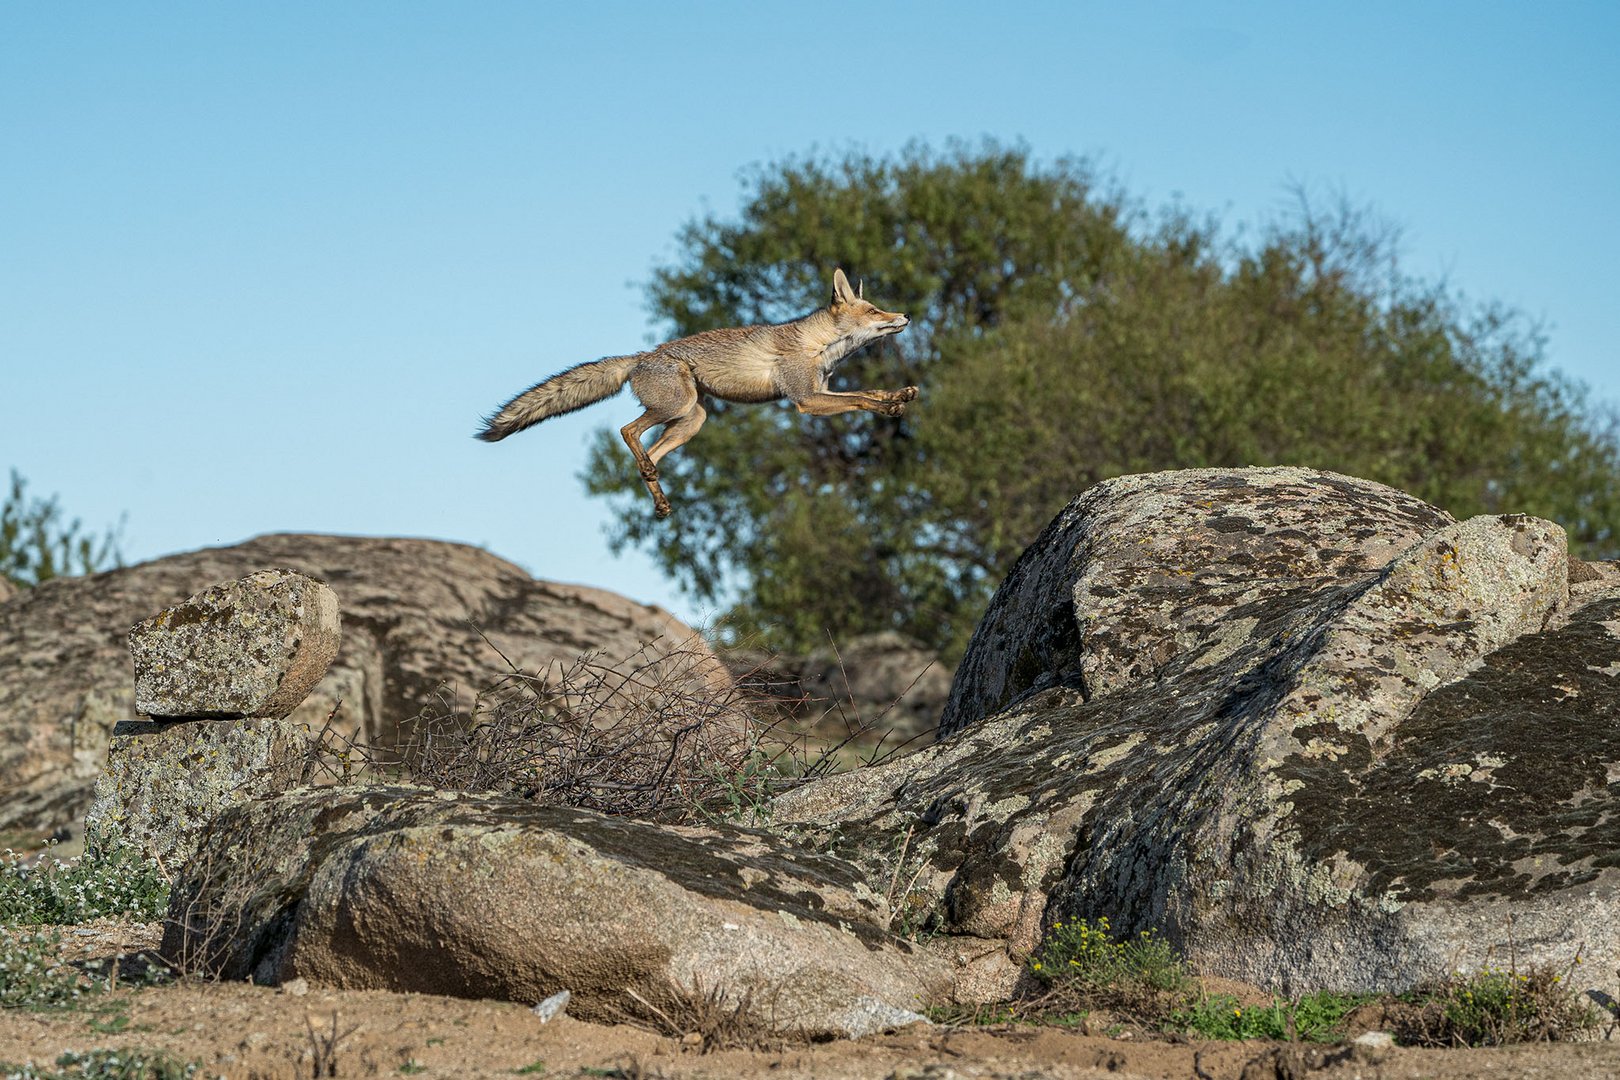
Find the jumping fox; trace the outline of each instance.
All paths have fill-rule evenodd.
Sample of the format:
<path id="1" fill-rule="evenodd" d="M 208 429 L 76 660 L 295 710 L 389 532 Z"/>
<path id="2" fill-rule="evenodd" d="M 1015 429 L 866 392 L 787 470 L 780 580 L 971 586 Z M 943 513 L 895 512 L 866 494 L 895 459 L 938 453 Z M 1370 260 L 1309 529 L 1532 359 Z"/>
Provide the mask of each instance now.
<path id="1" fill-rule="evenodd" d="M 898 417 L 919 392 L 914 385 L 897 390 L 829 391 L 827 378 L 845 357 L 872 341 L 903 331 L 910 321 L 905 314 L 884 311 L 863 299 L 862 290 L 852 290 L 842 269 L 836 269 L 829 306 L 782 324 L 715 329 L 667 342 L 651 350 L 579 364 L 541 382 L 513 398 L 487 420 L 477 437 L 492 443 L 554 416 L 569 413 L 613 395 L 628 381 L 645 411 L 620 431 L 653 498 L 656 517 L 667 517 L 672 509 L 659 483 L 658 461 L 697 434 L 707 416 L 700 399 L 705 395 L 736 403 L 762 403 L 786 399 L 807 415 L 831 415 L 857 410 Z M 664 428 L 650 449 L 642 448 L 642 435 L 657 424 Z"/>

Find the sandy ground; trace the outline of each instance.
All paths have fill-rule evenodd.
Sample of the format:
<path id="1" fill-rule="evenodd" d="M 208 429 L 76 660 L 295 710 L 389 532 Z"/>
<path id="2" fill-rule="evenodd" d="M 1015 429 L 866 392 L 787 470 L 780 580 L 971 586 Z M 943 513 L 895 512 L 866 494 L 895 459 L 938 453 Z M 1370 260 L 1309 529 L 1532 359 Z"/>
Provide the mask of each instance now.
<path id="1" fill-rule="evenodd" d="M 185 981 L 140 989 L 121 988 L 94 997 L 84 1010 L 37 1012 L 13 1009 L 0 1012 L 0 1062 L 48 1064 L 66 1050 L 159 1049 L 202 1064 L 207 1075 L 246 1080 L 281 1080 L 315 1075 L 345 1077 L 411 1075 L 427 1077 L 616 1077 L 949 1080 L 953 1078 L 1117 1078 L 1121 1080 L 1266 1080 L 1305 1077 L 1339 1080 L 1620 1078 L 1620 1040 L 1491 1050 L 1389 1050 L 1380 1055 L 1347 1047 L 1299 1047 L 1262 1043 L 1213 1043 L 1086 1033 L 1059 1029 L 917 1027 L 865 1040 L 703 1053 L 638 1028 L 586 1023 L 564 1016 L 543 1024 L 525 1005 L 373 991 L 307 991 Z M 153 943 L 157 927 L 107 923 L 63 929 L 69 954 L 77 958 L 118 955 Z"/>

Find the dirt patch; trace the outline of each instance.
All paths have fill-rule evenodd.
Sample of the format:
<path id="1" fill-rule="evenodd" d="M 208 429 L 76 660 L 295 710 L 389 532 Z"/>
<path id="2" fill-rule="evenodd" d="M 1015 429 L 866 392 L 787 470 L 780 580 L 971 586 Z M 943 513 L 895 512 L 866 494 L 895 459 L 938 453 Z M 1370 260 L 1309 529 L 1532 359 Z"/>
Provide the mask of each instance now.
<path id="1" fill-rule="evenodd" d="M 950 1080 L 954 1078 L 1119 1078 L 1123 1080 L 1267 1080 L 1281 1076 L 1371 1080 L 1557 1078 L 1620 1078 L 1620 1041 L 1531 1046 L 1497 1050 L 1392 1050 L 1382 1059 L 1344 1047 L 1290 1046 L 1258 1042 L 1218 1043 L 1152 1037 L 1098 1020 L 1071 1030 L 1004 1025 L 956 1028 L 920 1025 L 888 1035 L 859 1040 L 699 1054 L 681 1041 L 632 1027 L 589 1024 L 565 1016 L 543 1024 L 525 1005 L 390 992 L 256 987 L 246 983 L 184 982 L 98 994 L 84 1010 L 44 1012 L 0 1011 L 0 1062 L 51 1062 L 66 1050 L 121 1049 L 162 1050 L 202 1065 L 206 1074 L 238 1080 L 288 1080 L 313 1076 L 318 1061 L 331 1063 L 335 1077 L 407 1076 L 473 1078 L 525 1076 L 564 1077 L 771 1078 L 775 1080 Z M 73 959 L 109 958 L 156 942 L 157 926 L 110 922 L 63 928 L 65 952 Z M 122 968 L 136 971 L 139 963 L 126 958 Z"/>

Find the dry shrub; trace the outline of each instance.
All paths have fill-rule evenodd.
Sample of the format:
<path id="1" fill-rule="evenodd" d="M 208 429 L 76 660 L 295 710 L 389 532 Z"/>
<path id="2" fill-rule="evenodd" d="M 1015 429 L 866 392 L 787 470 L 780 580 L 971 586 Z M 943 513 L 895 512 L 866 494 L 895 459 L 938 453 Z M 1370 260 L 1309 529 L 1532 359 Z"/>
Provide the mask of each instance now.
<path id="1" fill-rule="evenodd" d="M 726 1050 L 779 1051 L 788 1041 L 806 1041 L 783 1030 L 771 1015 L 774 1010 L 761 1007 L 750 990 L 734 995 L 717 985 L 706 986 L 695 976 L 690 987 L 672 981 L 656 1003 L 632 989 L 625 990 L 636 1004 L 621 1011 L 620 1019 L 680 1041 L 683 1049 L 706 1053 Z"/>
<path id="2" fill-rule="evenodd" d="M 1547 966 L 1495 968 L 1488 965 L 1474 973 L 1457 973 L 1419 993 L 1396 1013 L 1395 1035 L 1403 1044 L 1434 1047 L 1499 1046 L 1530 1042 L 1568 1041 L 1592 1035 L 1602 1024 L 1602 1013 L 1571 986 L 1571 975 L 1581 960 L 1577 959 L 1561 971 Z"/>
<path id="3" fill-rule="evenodd" d="M 568 805 L 611 814 L 670 820 L 709 816 L 742 817 L 760 809 L 769 795 L 810 773 L 797 758 L 793 742 L 769 738 L 772 724 L 758 718 L 774 715 L 779 705 L 746 680 L 735 680 L 700 638 L 681 643 L 653 642 L 614 663 L 595 652 L 533 672 L 521 671 L 500 652 L 508 672 L 468 705 L 447 688 L 387 746 L 342 735 L 331 717 L 313 741 L 309 774 L 313 781 L 401 780 L 447 790 L 496 793 L 550 805 Z"/>
<path id="4" fill-rule="evenodd" d="M 279 853 L 249 845 L 226 846 L 205 840 L 187 863 L 186 872 L 172 884 L 159 953 L 166 966 L 182 975 L 213 979 L 252 978 L 254 959 L 260 954 L 255 942 L 266 932 L 266 914 L 278 907 L 279 900 L 265 883 L 275 880 L 273 862 Z M 249 934 L 250 928 L 259 928 L 259 934 Z"/>
<path id="5" fill-rule="evenodd" d="M 806 779 L 893 760 L 931 740 L 933 729 L 904 734 L 894 719 L 898 707 L 928 673 L 928 666 L 917 672 L 893 700 L 865 716 L 850 691 L 851 680 L 841 651 L 829 635 L 828 647 L 834 670 L 808 682 L 801 660 L 783 665 L 781 659 L 752 639 L 740 640 L 724 651 L 737 682 L 760 708 L 756 715 L 768 717 L 768 741 L 793 747 L 790 753 L 781 756 L 781 766 Z"/>

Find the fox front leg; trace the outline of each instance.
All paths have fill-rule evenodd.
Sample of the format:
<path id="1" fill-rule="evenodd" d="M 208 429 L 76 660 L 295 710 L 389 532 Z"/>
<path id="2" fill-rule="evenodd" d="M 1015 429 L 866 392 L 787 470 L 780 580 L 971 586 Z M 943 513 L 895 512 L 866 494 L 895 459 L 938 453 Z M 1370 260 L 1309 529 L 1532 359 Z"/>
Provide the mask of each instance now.
<path id="1" fill-rule="evenodd" d="M 893 391 L 876 391 L 886 401 L 888 407 L 882 410 L 884 415 L 895 416 L 900 416 L 904 414 L 907 403 L 917 398 L 919 392 L 917 386 L 909 386 Z"/>

